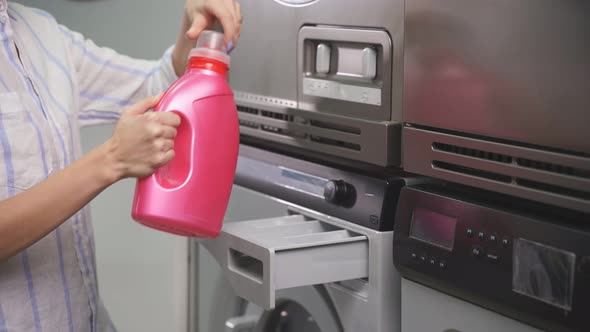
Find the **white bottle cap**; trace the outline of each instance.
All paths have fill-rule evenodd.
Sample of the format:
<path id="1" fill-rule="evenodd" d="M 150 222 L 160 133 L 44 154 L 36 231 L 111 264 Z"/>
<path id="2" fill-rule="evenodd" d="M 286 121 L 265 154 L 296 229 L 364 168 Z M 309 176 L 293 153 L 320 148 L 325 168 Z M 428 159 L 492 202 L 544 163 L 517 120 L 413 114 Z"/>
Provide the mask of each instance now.
<path id="1" fill-rule="evenodd" d="M 191 50 L 188 57 L 201 57 L 208 58 L 222 62 L 228 65 L 229 68 L 230 62 L 230 57 L 227 53 L 227 51 L 224 40 L 224 34 L 219 32 L 208 30 L 204 30 L 200 35 L 197 41 L 196 47 Z"/>

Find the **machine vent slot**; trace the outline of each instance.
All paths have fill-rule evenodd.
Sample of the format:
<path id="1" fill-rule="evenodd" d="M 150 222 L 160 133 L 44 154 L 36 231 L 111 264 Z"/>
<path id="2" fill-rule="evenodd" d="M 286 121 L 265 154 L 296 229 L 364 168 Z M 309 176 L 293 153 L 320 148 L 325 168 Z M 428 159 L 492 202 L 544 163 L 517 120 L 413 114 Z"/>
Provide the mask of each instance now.
<path id="1" fill-rule="evenodd" d="M 305 141 L 312 143 L 358 152 L 362 150 L 362 146 L 359 143 L 359 137 L 362 133 L 360 128 L 324 121 L 312 120 L 302 116 L 242 106 L 238 106 L 237 109 L 240 115 L 239 122 L 241 127 L 258 130 L 262 132 L 298 139 L 298 144 L 305 144 Z"/>
<path id="2" fill-rule="evenodd" d="M 288 122 L 292 122 L 294 118 L 292 115 L 288 115 L 280 113 L 273 112 L 267 111 L 261 111 L 261 115 L 264 117 L 266 117 L 279 120 Z"/>
<path id="3" fill-rule="evenodd" d="M 432 147 L 435 150 L 455 154 L 462 155 L 470 157 L 488 160 L 507 164 L 512 163 L 513 159 L 512 157 L 507 155 L 496 153 L 489 152 L 476 149 L 468 148 L 449 144 L 441 143 L 433 143 Z"/>
<path id="4" fill-rule="evenodd" d="M 257 115 L 259 112 L 259 110 L 252 108 L 241 106 L 237 106 L 237 110 L 240 112 L 252 114 Z"/>
<path id="5" fill-rule="evenodd" d="M 553 173 L 582 178 L 586 179 L 590 179 L 590 171 L 571 167 L 567 166 L 544 162 L 538 161 L 522 158 L 517 158 L 516 161 L 518 165 L 522 167 L 535 169 Z"/>
<path id="6" fill-rule="evenodd" d="M 442 169 L 453 172 L 486 179 L 495 181 L 499 182 L 508 183 L 512 182 L 512 178 L 509 176 L 487 171 L 464 166 L 452 164 L 440 161 L 433 161 L 432 165 L 436 168 Z"/>
<path id="7" fill-rule="evenodd" d="M 333 139 L 326 138 L 317 136 L 310 136 L 310 139 L 314 142 L 327 145 L 331 145 L 337 147 L 344 148 L 352 150 L 359 151 L 361 150 L 361 146 L 358 144 L 350 143 Z"/>
<path id="8" fill-rule="evenodd" d="M 312 120 L 311 119 L 310 124 L 310 125 L 315 127 L 329 129 L 345 132 L 353 134 L 360 135 L 361 132 L 359 128 L 351 127 L 352 126 L 339 125 L 322 121 Z"/>
<path id="9" fill-rule="evenodd" d="M 590 185 L 584 186 L 590 179 L 590 169 L 583 169 L 557 163 L 552 163 L 531 158 L 518 157 L 516 151 L 511 153 L 498 153 L 440 142 L 432 142 L 432 148 L 435 152 L 458 155 L 486 161 L 486 163 L 472 163 L 467 159 L 457 159 L 457 161 L 439 161 L 436 156 L 432 158 L 432 168 L 498 182 L 517 187 L 538 192 L 554 194 L 590 202 Z M 572 181 L 580 181 L 579 185 L 570 187 Z M 522 175 L 523 170 L 529 170 L 525 179 Z M 506 166 L 498 168 L 498 162 Z M 564 182 L 562 186 L 559 181 Z"/>

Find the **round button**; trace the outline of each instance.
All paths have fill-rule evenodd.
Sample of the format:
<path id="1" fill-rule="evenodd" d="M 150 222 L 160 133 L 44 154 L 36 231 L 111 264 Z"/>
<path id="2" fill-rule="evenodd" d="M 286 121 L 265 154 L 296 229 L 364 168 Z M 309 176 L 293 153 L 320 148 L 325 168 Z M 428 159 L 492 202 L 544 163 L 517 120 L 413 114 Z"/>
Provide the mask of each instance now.
<path id="1" fill-rule="evenodd" d="M 474 246 L 471 252 L 474 257 L 479 257 L 483 255 L 483 250 L 482 248 L 478 246 Z"/>
<path id="2" fill-rule="evenodd" d="M 510 243 L 510 241 L 508 237 L 504 237 L 502 240 L 502 243 L 503 247 L 508 247 Z"/>
<path id="3" fill-rule="evenodd" d="M 497 236 L 494 232 L 494 234 L 492 234 L 489 236 L 489 240 L 492 242 L 496 242 L 497 240 Z"/>
<path id="4" fill-rule="evenodd" d="M 434 258 L 430 258 L 429 262 L 430 262 L 431 265 L 435 265 L 436 263 L 436 259 Z"/>
<path id="5" fill-rule="evenodd" d="M 468 238 L 469 236 L 469 238 L 473 237 L 474 231 L 473 233 L 473 229 L 469 228 L 468 228 L 466 232 Z"/>
<path id="6" fill-rule="evenodd" d="M 480 240 L 484 240 L 485 238 L 485 233 L 481 231 L 478 233 L 478 237 Z"/>
<path id="7" fill-rule="evenodd" d="M 337 205 L 349 206 L 353 204 L 356 197 L 355 190 L 353 186 L 349 184 L 342 180 L 331 180 L 325 185 L 324 190 L 324 197 L 327 202 Z"/>

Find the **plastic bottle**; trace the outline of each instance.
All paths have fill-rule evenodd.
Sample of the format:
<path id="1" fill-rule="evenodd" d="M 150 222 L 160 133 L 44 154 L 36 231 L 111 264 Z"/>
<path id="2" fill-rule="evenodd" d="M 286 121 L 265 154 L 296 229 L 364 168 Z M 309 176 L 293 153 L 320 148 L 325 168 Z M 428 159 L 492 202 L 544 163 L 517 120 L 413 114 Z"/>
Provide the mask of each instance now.
<path id="1" fill-rule="evenodd" d="M 227 53 L 222 34 L 214 31 L 204 31 L 199 37 L 196 47 L 191 51 L 187 71 L 165 93 L 153 111 L 158 112 L 176 112 L 182 119 L 175 142 L 175 156 L 173 160 L 159 169 L 152 175 L 138 180 L 136 187 L 132 211 L 133 219 L 146 226 L 174 234 L 192 237 L 217 237 L 221 230 L 231 191 L 235 173 L 239 146 L 239 128 L 237 112 L 232 91 L 227 82 L 230 59 Z"/>

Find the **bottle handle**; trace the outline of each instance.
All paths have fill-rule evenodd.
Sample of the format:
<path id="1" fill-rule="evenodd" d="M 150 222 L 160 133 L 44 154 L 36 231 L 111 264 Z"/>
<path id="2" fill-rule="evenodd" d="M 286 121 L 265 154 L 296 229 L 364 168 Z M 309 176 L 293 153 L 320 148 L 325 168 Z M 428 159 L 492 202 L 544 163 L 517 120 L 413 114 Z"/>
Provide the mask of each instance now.
<path id="1" fill-rule="evenodd" d="M 160 186 L 166 189 L 173 189 L 183 186 L 188 180 L 191 174 L 193 155 L 193 141 L 194 135 L 189 118 L 180 112 L 173 110 L 167 112 L 173 112 L 181 117 L 181 123 L 177 128 L 177 135 L 174 141 L 174 148 L 175 156 L 170 162 L 156 170 L 154 173 L 154 179 Z"/>

